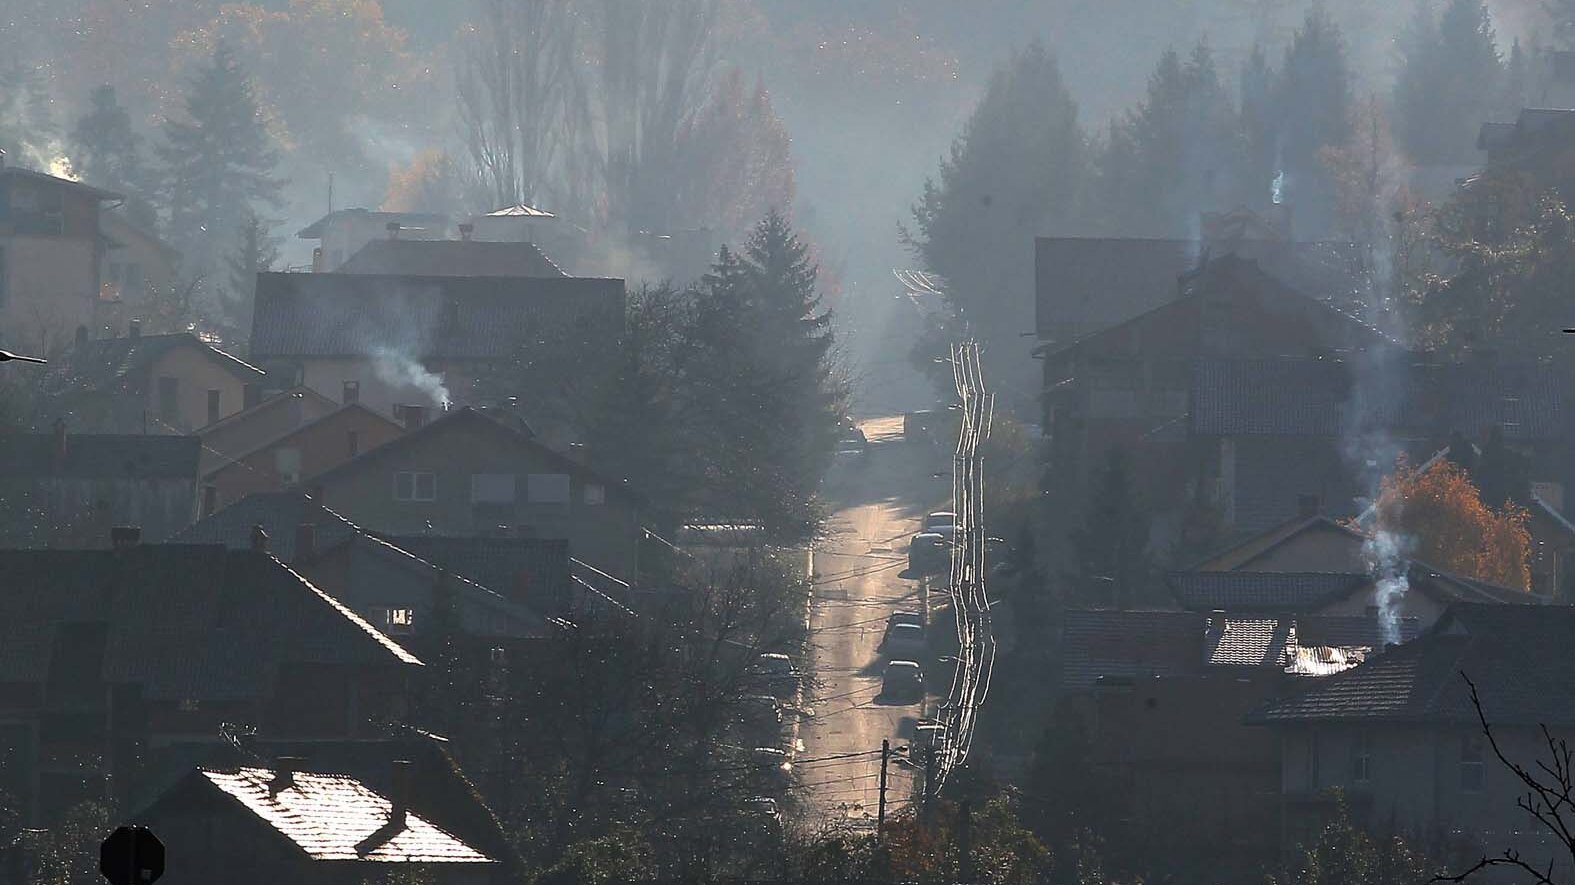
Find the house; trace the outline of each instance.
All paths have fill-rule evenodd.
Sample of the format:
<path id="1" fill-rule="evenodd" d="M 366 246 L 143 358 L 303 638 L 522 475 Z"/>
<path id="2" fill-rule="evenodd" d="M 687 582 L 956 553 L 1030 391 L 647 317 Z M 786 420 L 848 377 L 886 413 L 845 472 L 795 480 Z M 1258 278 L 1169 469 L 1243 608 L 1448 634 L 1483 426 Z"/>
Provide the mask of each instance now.
<path id="1" fill-rule="evenodd" d="M 394 276 L 483 276 L 560 278 L 568 276 L 533 243 L 474 240 L 467 236 L 460 240 L 423 240 L 387 238 L 370 241 L 336 269 L 337 273 L 372 274 Z"/>
<path id="2" fill-rule="evenodd" d="M 122 211 L 106 211 L 101 214 L 100 223 L 106 246 L 101 255 L 100 280 L 100 313 L 94 328 L 99 330 L 124 328 L 128 321 L 137 317 L 150 318 L 156 314 L 155 300 L 158 295 L 172 293 L 176 288 L 180 253 Z"/>
<path id="3" fill-rule="evenodd" d="M 169 858 L 163 880 L 171 885 L 203 885 L 216 881 L 262 885 L 291 882 L 353 885 L 403 875 L 442 885 L 481 885 L 490 881 L 498 861 L 436 825 L 410 807 L 408 772 L 400 771 L 388 793 L 379 792 L 353 776 L 296 770 L 277 765 L 267 768 L 250 766 L 224 769 L 197 768 L 134 817 L 137 822 L 157 832 L 166 844 Z"/>
<path id="4" fill-rule="evenodd" d="M 297 238 L 320 241 L 314 249 L 313 272 L 334 271 L 369 242 L 394 235 L 404 239 L 445 239 L 451 224 L 447 216 L 433 213 L 372 211 L 362 208 L 348 208 L 331 212 L 297 233 Z"/>
<path id="5" fill-rule="evenodd" d="M 1334 802 L 1332 791 L 1338 788 L 1358 819 L 1402 833 L 1462 832 L 1489 854 L 1515 848 L 1540 869 L 1551 857 L 1566 865 L 1570 859 L 1562 844 L 1548 838 L 1515 803 L 1526 792 L 1523 784 L 1496 760 L 1477 719 L 1465 678 L 1474 682 L 1495 739 L 1507 757 L 1535 771 L 1538 760 L 1553 765 L 1541 727 L 1550 728 L 1555 739 L 1566 737 L 1575 725 L 1575 664 L 1563 652 L 1575 630 L 1575 608 L 1460 604 L 1451 608 L 1424 636 L 1373 657 L 1340 674 L 1312 682 L 1253 712 L 1245 721 L 1275 735 L 1281 744 L 1280 801 L 1286 843 L 1305 842 Z M 1570 873 L 1555 866 L 1554 876 Z"/>
<path id="6" fill-rule="evenodd" d="M 82 326 L 92 328 L 98 325 L 101 285 L 101 262 L 107 246 L 101 226 L 102 204 L 121 196 L 77 182 L 7 164 L 0 156 L 0 348 L 50 355 L 71 341 L 72 330 Z"/>
<path id="7" fill-rule="evenodd" d="M 286 383 L 305 385 L 331 398 L 355 401 L 389 415 L 408 405 L 434 410 L 445 405 L 484 404 L 488 376 L 511 373 L 532 349 L 562 348 L 562 359 L 594 359 L 596 353 L 609 352 L 622 331 L 624 290 L 621 280 L 579 278 L 395 276 L 372 274 L 312 274 L 268 273 L 258 277 L 250 356 Z M 517 390 L 526 405 L 544 395 Z"/>
<path id="8" fill-rule="evenodd" d="M 399 436 L 405 430 L 402 426 L 354 401 L 325 415 L 290 429 L 216 465 L 202 477 L 203 491 L 202 513 L 209 514 L 254 492 L 283 490 L 356 457 Z"/>
<path id="9" fill-rule="evenodd" d="M 1318 497 L 1307 495 L 1298 500 L 1298 515 L 1281 524 L 1212 554 L 1192 567 L 1191 571 L 1319 572 L 1359 573 L 1370 568 L 1363 547 L 1368 537 L 1353 527 L 1324 515 Z"/>
<path id="10" fill-rule="evenodd" d="M 636 584 L 642 530 L 637 499 L 619 483 L 607 480 L 587 466 L 540 443 L 527 432 L 488 411 L 458 408 L 350 461 L 313 478 L 307 483 L 313 497 L 368 530 L 389 535 L 467 536 L 514 533 L 530 537 L 568 539 L 572 556 L 626 583 Z"/>
<path id="11" fill-rule="evenodd" d="M 198 431 L 203 446 L 201 473 L 206 475 L 239 456 L 302 425 L 326 416 L 339 409 L 340 401 L 320 394 L 310 388 L 299 386 L 265 396 L 259 394 L 256 402 L 220 421 L 203 427 Z"/>
<path id="12" fill-rule="evenodd" d="M 57 421 L 51 434 L 0 433 L 0 513 L 0 547 L 106 547 L 112 526 L 140 525 L 144 537 L 152 541 L 162 540 L 192 522 L 197 512 L 197 473 L 199 441 L 196 437 L 67 433 L 65 423 Z"/>
<path id="13" fill-rule="evenodd" d="M 243 410 L 250 389 L 262 384 L 264 372 L 188 332 L 144 336 L 139 321 L 132 320 L 126 337 L 90 339 L 85 328 L 79 328 L 75 343 L 50 365 L 41 383 L 44 420 L 64 419 L 74 428 L 107 433 L 187 434 Z"/>
<path id="14" fill-rule="evenodd" d="M 400 716 L 406 705 L 407 681 L 421 668 L 419 660 L 264 550 L 229 550 L 216 545 L 142 544 L 135 529 L 118 529 L 111 550 L 0 550 L 0 644 L 8 650 L 0 665 L 0 740 L 11 763 L 3 772 L 28 821 L 48 820 L 82 798 L 117 794 L 130 783 L 144 753 L 174 740 L 217 739 L 226 723 L 247 723 L 263 734 L 285 737 L 348 738 L 373 734 L 376 721 Z"/>
<path id="15" fill-rule="evenodd" d="M 395 543 L 371 535 L 341 515 L 298 492 L 255 493 L 189 527 L 176 538 L 183 543 L 220 544 L 235 551 L 262 545 L 307 579 L 381 630 L 419 653 L 441 638 L 434 631 L 447 625 L 485 651 L 503 643 L 543 638 L 551 628 L 538 603 L 551 603 L 558 594 L 566 595 L 569 582 L 567 544 L 555 544 L 559 559 L 554 563 L 551 542 L 538 542 L 534 560 L 504 581 L 502 574 L 487 574 L 502 590 L 497 592 L 450 562 L 433 562 Z"/>

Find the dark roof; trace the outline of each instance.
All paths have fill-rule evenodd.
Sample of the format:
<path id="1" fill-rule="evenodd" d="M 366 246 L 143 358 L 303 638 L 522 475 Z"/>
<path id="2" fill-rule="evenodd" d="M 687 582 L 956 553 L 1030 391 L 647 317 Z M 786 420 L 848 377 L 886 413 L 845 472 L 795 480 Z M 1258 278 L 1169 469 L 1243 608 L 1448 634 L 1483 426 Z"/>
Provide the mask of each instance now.
<path id="1" fill-rule="evenodd" d="M 570 600 L 570 558 L 568 540 L 507 537 L 450 537 L 431 535 L 380 535 L 385 541 L 437 567 L 464 578 L 505 597 L 557 616 L 567 611 Z"/>
<path id="2" fill-rule="evenodd" d="M 267 273 L 258 276 L 250 352 L 256 358 L 322 356 L 374 356 L 381 352 L 401 353 L 417 359 L 495 359 L 511 357 L 536 336 L 552 334 L 564 324 L 586 322 L 611 340 L 622 329 L 623 282 L 614 279 L 513 277 L 403 276 L 327 273 Z"/>
<path id="3" fill-rule="evenodd" d="M 1208 571 L 1239 569 L 1310 531 L 1331 531 L 1345 535 L 1354 540 L 1360 540 L 1365 537 L 1362 533 L 1324 514 L 1306 515 L 1299 514 L 1278 525 L 1208 555 L 1201 562 L 1209 566 Z"/>
<path id="4" fill-rule="evenodd" d="M 568 276 L 533 243 L 466 240 L 384 239 L 372 240 L 335 269 L 334 273 L 485 277 L 529 277 L 560 278 Z"/>
<path id="5" fill-rule="evenodd" d="M 1363 574 L 1221 571 L 1217 572 L 1174 572 L 1166 575 L 1166 581 L 1181 606 L 1190 610 L 1285 613 L 1312 611 L 1370 584 L 1370 579 Z"/>
<path id="6" fill-rule="evenodd" d="M 1490 152 L 1498 150 L 1512 143 L 1517 133 L 1516 123 L 1510 122 L 1495 122 L 1491 121 L 1481 124 L 1476 144 L 1477 149 Z"/>
<path id="7" fill-rule="evenodd" d="M 52 663 L 71 656 L 56 653 L 56 642 L 73 642 L 72 655 L 92 654 L 78 635 L 84 625 L 103 631 L 102 678 L 110 684 L 139 684 L 145 697 L 163 700 L 242 700 L 265 696 L 271 672 L 282 662 L 345 664 L 417 664 L 421 662 L 268 554 L 251 551 L 231 551 L 215 545 L 161 544 L 118 550 L 0 550 L 0 630 L 0 682 L 37 683 L 48 680 Z"/>
<path id="8" fill-rule="evenodd" d="M 1367 659 L 1362 665 L 1317 683 L 1313 687 L 1255 711 L 1247 720 L 1254 724 L 1279 724 L 1310 721 L 1373 721 L 1432 722 L 1470 725 L 1476 720 L 1461 673 L 1475 681 L 1488 719 L 1496 725 L 1575 725 L 1575 658 L 1566 653 L 1575 634 L 1575 608 L 1564 606 L 1537 607 L 1456 604 L 1426 635 Z"/>
<path id="9" fill-rule="evenodd" d="M 294 771 L 291 785 L 278 791 L 270 787 L 276 775 L 275 770 L 248 767 L 228 770 L 198 769 L 197 778 L 233 801 L 296 846 L 314 861 L 356 861 L 382 863 L 493 863 L 490 858 L 411 811 L 406 812 L 403 826 L 390 825 L 392 801 L 356 779 L 347 775 Z"/>
<path id="10" fill-rule="evenodd" d="M 58 451 L 58 439 L 55 434 L 9 434 L 0 434 L 0 477 L 21 478 L 63 477 L 87 479 L 187 479 L 196 482 L 201 445 L 200 439 L 193 436 L 99 434 L 66 434 L 64 457 Z"/>
<path id="11" fill-rule="evenodd" d="M 404 427 L 385 415 L 357 402 L 351 402 L 335 408 L 326 414 L 311 419 L 283 431 L 268 439 L 258 442 L 247 449 L 221 456 L 214 464 L 205 470 L 204 477 L 209 476 L 216 472 L 256 453 L 285 442 L 303 433 L 325 426 L 332 427 L 328 422 L 345 420 L 353 413 L 363 413 L 401 432 Z"/>
<path id="12" fill-rule="evenodd" d="M 332 399 L 307 386 L 299 385 L 288 389 L 273 393 L 250 407 L 241 410 L 199 429 L 200 433 L 204 435 L 242 423 L 258 415 L 288 404 L 292 398 L 309 398 L 315 400 L 320 404 L 337 409 L 340 404 Z"/>
<path id="13" fill-rule="evenodd" d="M 41 385 L 46 394 L 59 395 L 85 391 L 99 391 L 117 389 L 129 379 L 148 369 L 155 360 L 176 349 L 190 347 L 210 355 L 215 363 L 245 381 L 255 381 L 264 375 L 263 371 L 203 341 L 191 332 L 98 339 L 75 344 L 50 364 Z"/>
<path id="14" fill-rule="evenodd" d="M 1203 662 L 1205 619 L 1193 612 L 1098 610 L 1073 610 L 1065 611 L 1062 630 L 1062 688 L 1074 690 L 1093 688 L 1103 678 L 1126 679 L 1151 676 L 1170 676 L 1197 671 Z"/>
<path id="15" fill-rule="evenodd" d="M 1482 359 L 1477 362 L 1441 364 L 1404 362 L 1398 357 L 1387 363 L 1374 356 L 1371 368 L 1336 359 L 1199 359 L 1193 374 L 1191 423 L 1194 432 L 1212 435 L 1280 435 L 1339 437 L 1351 431 L 1379 428 L 1442 437 L 1454 431 L 1477 433 L 1497 424 L 1510 440 L 1557 440 L 1565 437 L 1569 420 L 1561 402 L 1568 383 L 1562 370 L 1546 364 Z M 1384 380 L 1363 387 L 1357 383 L 1360 376 Z"/>
<path id="16" fill-rule="evenodd" d="M 27 179 L 79 191 L 100 200 L 116 200 L 124 197 L 120 194 L 93 187 L 84 183 L 13 165 L 3 165 L 3 158 L 0 158 L 0 178 L 10 177 Z"/>
<path id="17" fill-rule="evenodd" d="M 251 494 L 187 527 L 172 537 L 171 541 L 193 544 L 218 544 L 233 550 L 251 549 L 253 527 L 261 525 L 268 536 L 268 549 L 284 562 L 294 562 L 297 528 L 305 523 L 315 525 L 313 543 L 317 550 L 332 549 L 350 541 L 361 529 L 334 511 L 300 492 L 281 491 Z"/>
<path id="18" fill-rule="evenodd" d="M 329 223 L 338 219 L 353 216 L 403 224 L 437 224 L 446 226 L 449 220 L 446 215 L 420 212 L 389 212 L 369 210 L 364 208 L 350 208 L 333 211 L 296 233 L 298 238 L 307 239 L 321 239 Z"/>

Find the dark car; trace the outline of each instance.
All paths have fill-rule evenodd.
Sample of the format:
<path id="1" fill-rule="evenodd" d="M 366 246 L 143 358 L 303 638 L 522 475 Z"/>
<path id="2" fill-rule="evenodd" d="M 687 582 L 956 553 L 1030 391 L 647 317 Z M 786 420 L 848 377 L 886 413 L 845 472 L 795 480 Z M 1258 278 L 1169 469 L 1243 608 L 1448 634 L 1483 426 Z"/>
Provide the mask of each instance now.
<path id="1" fill-rule="evenodd" d="M 895 660 L 888 663 L 883 673 L 881 697 L 894 701 L 918 702 L 922 700 L 925 692 L 923 674 L 918 663 L 910 660 Z"/>
<path id="2" fill-rule="evenodd" d="M 760 655 L 750 670 L 750 683 L 760 690 L 769 693 L 774 697 L 782 698 L 791 696 L 798 688 L 800 674 L 787 655 L 778 653 L 765 653 Z"/>
<path id="3" fill-rule="evenodd" d="M 946 573 L 951 567 L 951 554 L 956 545 L 956 528 L 952 526 L 943 526 L 938 530 L 921 532 L 915 535 L 910 543 L 909 556 L 909 569 L 916 575 L 932 575 Z"/>
<path id="4" fill-rule="evenodd" d="M 881 644 L 883 648 L 891 636 L 894 628 L 900 625 L 910 625 L 917 626 L 922 630 L 924 626 L 922 615 L 917 611 L 900 610 L 891 613 L 887 620 Z"/>

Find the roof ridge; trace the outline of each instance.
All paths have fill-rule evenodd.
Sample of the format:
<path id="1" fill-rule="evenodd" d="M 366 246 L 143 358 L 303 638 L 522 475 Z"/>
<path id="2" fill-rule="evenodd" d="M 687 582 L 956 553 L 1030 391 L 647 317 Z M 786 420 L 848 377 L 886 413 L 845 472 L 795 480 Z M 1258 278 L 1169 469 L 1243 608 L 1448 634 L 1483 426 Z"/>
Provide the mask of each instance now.
<path id="1" fill-rule="evenodd" d="M 224 455 L 225 460 L 208 472 L 209 477 L 220 470 L 233 466 L 243 459 L 262 451 L 297 434 L 316 427 L 350 409 L 358 408 L 384 421 L 390 425 L 403 431 L 403 427 L 393 420 L 358 402 L 352 402 L 339 405 L 330 412 L 299 424 L 268 439 L 251 448 L 234 455 Z"/>

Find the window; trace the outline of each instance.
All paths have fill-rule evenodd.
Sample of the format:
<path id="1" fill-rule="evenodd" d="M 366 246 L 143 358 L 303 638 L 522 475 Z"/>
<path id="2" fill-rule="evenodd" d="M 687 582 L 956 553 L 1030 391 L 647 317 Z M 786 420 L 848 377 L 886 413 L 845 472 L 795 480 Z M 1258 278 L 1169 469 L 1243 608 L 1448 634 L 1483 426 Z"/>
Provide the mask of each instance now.
<path id="1" fill-rule="evenodd" d="M 288 486 L 300 482 L 301 464 L 301 452 L 299 448 L 291 447 L 284 447 L 275 451 L 275 470 L 281 481 Z"/>
<path id="2" fill-rule="evenodd" d="M 221 400 L 221 391 L 216 389 L 209 389 L 207 392 L 207 423 L 212 424 L 216 422 L 220 419 Z"/>
<path id="3" fill-rule="evenodd" d="M 566 474 L 529 474 L 527 480 L 527 496 L 530 504 L 567 504 L 570 500 L 570 477 Z"/>
<path id="4" fill-rule="evenodd" d="M 513 503 L 516 499 L 516 477 L 512 474 L 471 474 L 471 502 L 479 504 L 504 504 Z"/>
<path id="5" fill-rule="evenodd" d="M 359 401 L 359 380 L 345 380 L 342 385 L 342 403 L 347 404 L 355 403 Z"/>
<path id="6" fill-rule="evenodd" d="M 435 474 L 429 471 L 400 471 L 395 473 L 394 490 L 395 501 L 418 502 L 429 502 L 435 500 Z"/>
<path id="7" fill-rule="evenodd" d="M 584 486 L 583 500 L 586 505 L 601 505 L 605 503 L 606 495 L 606 489 L 602 484 L 590 483 Z"/>
<path id="8" fill-rule="evenodd" d="M 1460 760 L 1459 764 L 1461 791 L 1467 793 L 1479 793 L 1483 791 L 1485 771 L 1483 738 L 1476 735 L 1468 735 L 1461 738 Z"/>
<path id="9" fill-rule="evenodd" d="M 347 449 L 348 457 L 353 459 L 359 455 L 359 442 L 358 431 L 350 429 L 347 433 Z"/>
<path id="10" fill-rule="evenodd" d="M 406 635 L 414 632 L 414 610 L 407 608 L 385 608 L 382 612 L 382 621 L 386 633 L 393 635 Z"/>
<path id="11" fill-rule="evenodd" d="M 159 378 L 157 383 L 158 399 L 158 409 L 161 417 L 168 422 L 178 420 L 178 400 L 179 378 L 165 376 Z"/>
<path id="12" fill-rule="evenodd" d="M 1352 754 L 1351 780 L 1353 784 L 1366 784 L 1370 782 L 1371 776 L 1371 738 L 1369 730 L 1363 729 L 1356 732 L 1353 739 Z"/>

